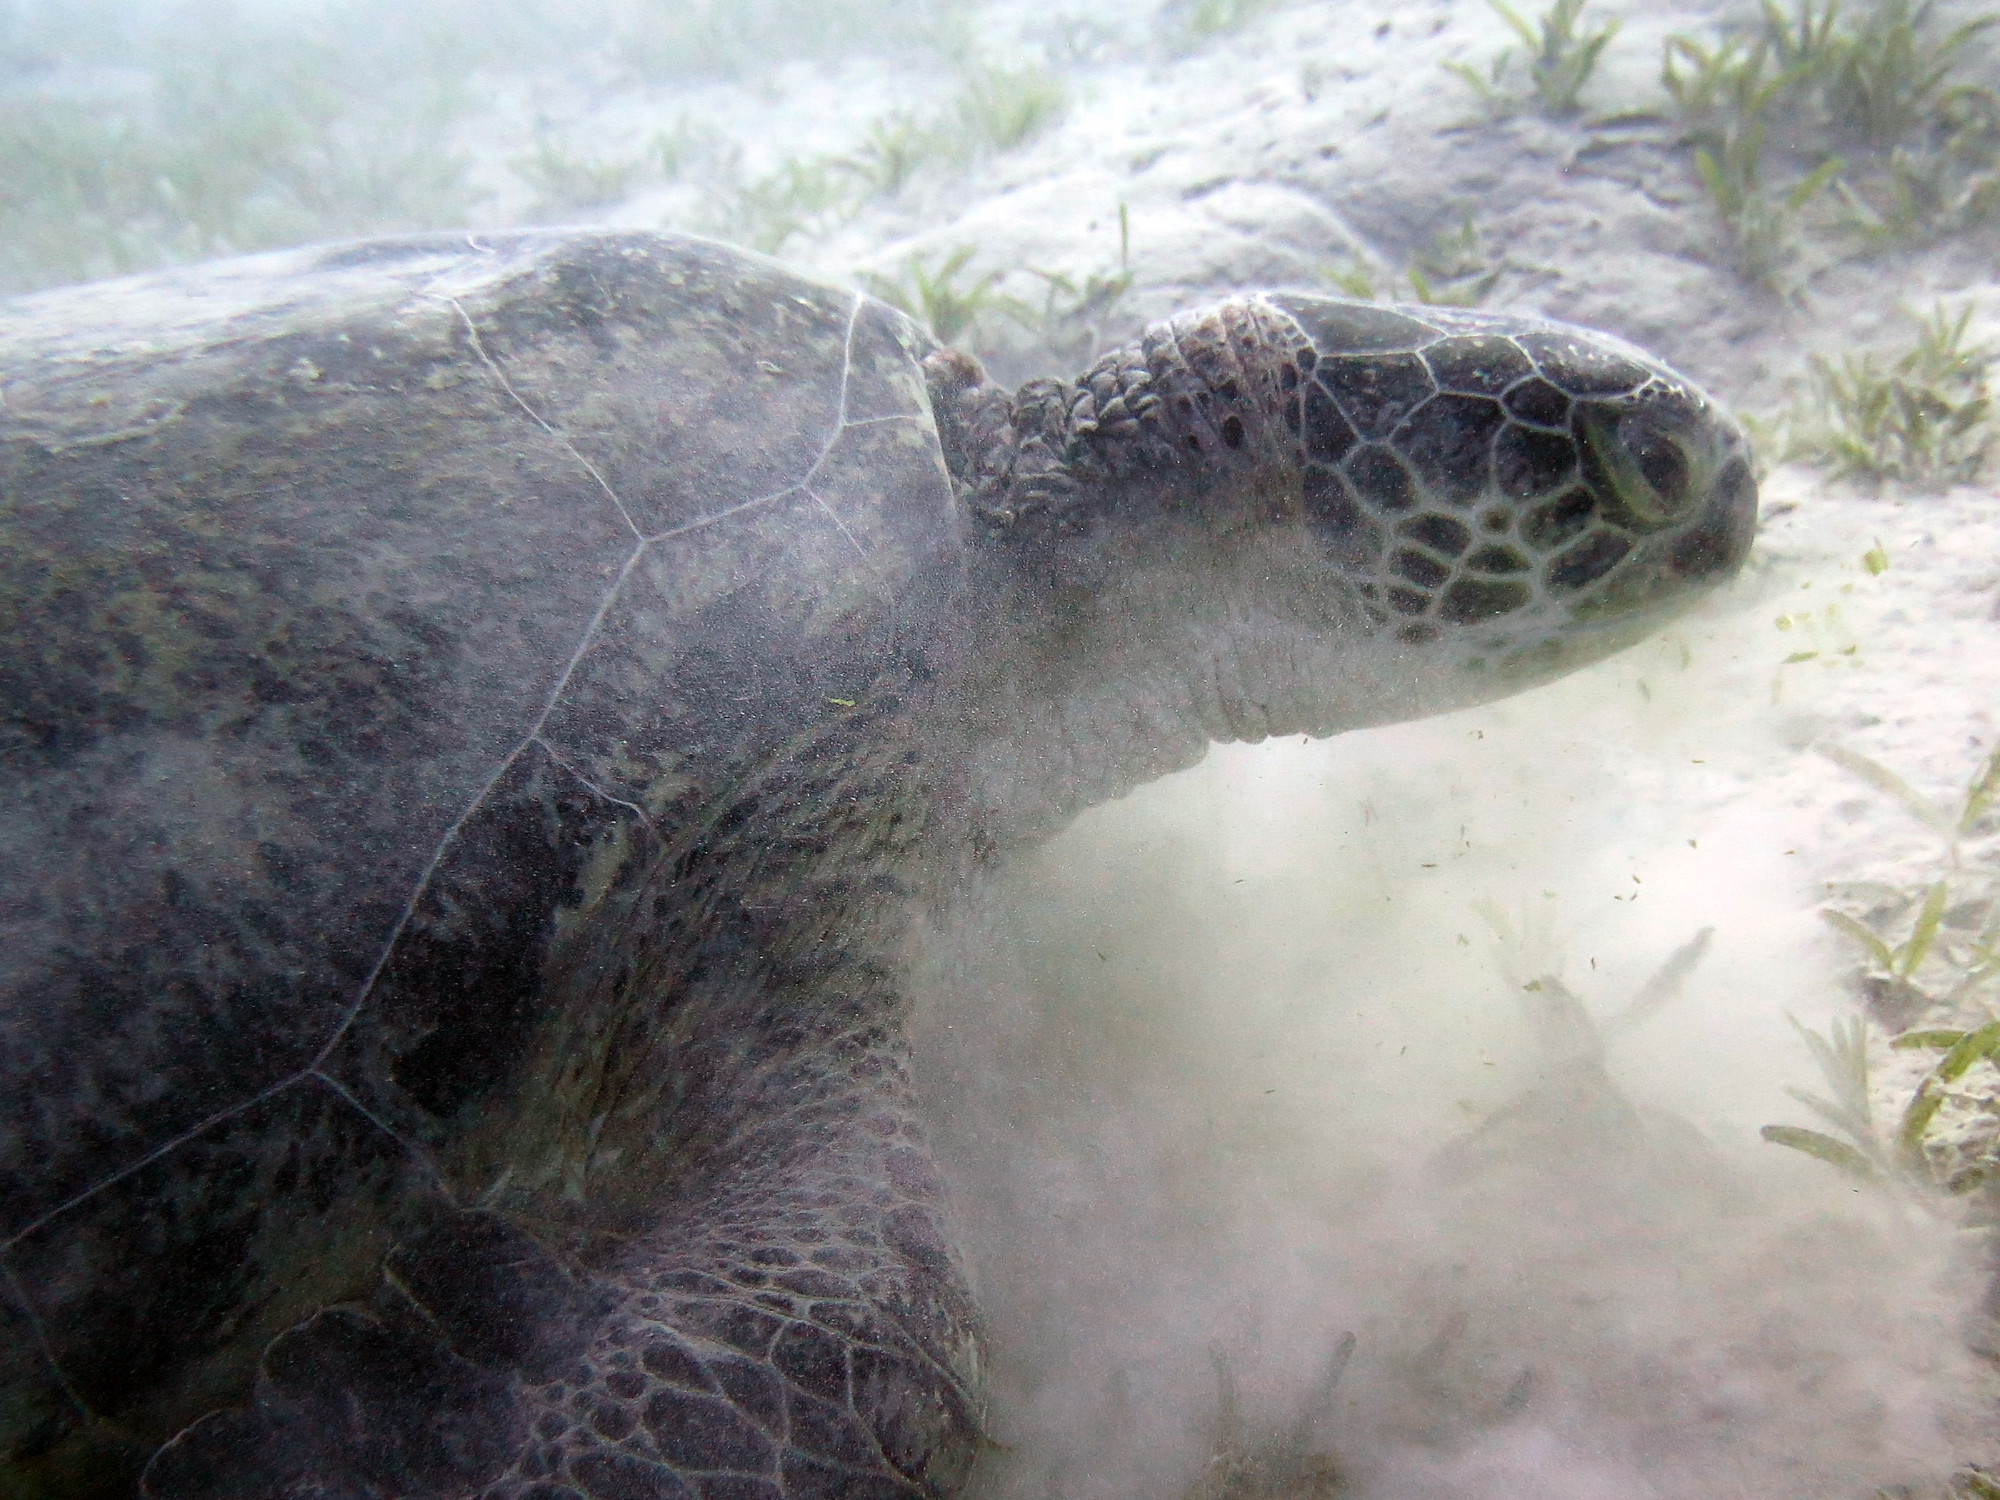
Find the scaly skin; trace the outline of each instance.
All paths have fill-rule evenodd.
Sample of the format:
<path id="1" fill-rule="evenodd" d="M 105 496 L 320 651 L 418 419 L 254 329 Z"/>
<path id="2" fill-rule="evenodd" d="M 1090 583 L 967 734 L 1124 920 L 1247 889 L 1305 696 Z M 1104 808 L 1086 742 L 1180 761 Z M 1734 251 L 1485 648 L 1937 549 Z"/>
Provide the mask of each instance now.
<path id="1" fill-rule="evenodd" d="M 968 1474 L 980 1428 L 979 1331 L 906 1077 L 902 986 L 913 915 L 1091 802 L 1192 761 L 1211 740 L 1336 730 L 1483 700 L 1606 654 L 1736 568 L 1755 505 L 1740 436 L 1691 386 L 1619 345 L 1548 324 L 1285 295 L 1237 298 L 1155 327 L 1075 380 L 1001 391 L 889 310 L 721 247 L 663 236 L 559 232 L 304 251 L 0 305 L 8 404 L 0 420 L 8 799 L 0 1136 L 0 1431 L 10 1494 L 496 1498 L 948 1496 Z"/>

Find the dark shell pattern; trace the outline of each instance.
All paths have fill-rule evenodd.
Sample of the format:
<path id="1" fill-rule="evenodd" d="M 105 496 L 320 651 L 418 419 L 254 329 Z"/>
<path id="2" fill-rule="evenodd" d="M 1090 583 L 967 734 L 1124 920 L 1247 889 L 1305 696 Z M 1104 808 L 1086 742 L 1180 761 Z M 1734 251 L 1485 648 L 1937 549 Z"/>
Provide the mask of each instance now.
<path id="1" fill-rule="evenodd" d="M 253 1493 L 275 1421 L 302 1431 L 400 1369 L 451 1437 L 380 1425 L 348 1435 L 388 1494 L 483 1483 L 531 1417 L 547 1441 L 514 1477 L 561 1473 L 576 1422 L 625 1427 L 624 1454 L 739 1427 L 741 1454 L 704 1494 L 821 1488 L 916 1490 L 936 1435 L 888 1431 L 960 1398 L 910 1347 L 960 1348 L 970 1325 L 929 1211 L 922 1156 L 857 1219 L 765 1186 L 730 1196 L 728 1161 L 784 1162 L 791 1137 L 870 1126 L 857 1182 L 895 1177 L 897 1115 L 877 1098 L 898 1068 L 884 979 L 812 924 L 847 871 L 759 866 L 733 833 L 750 822 L 781 851 L 787 819 L 824 827 L 865 778 L 900 774 L 876 722 L 925 677 L 927 644 L 959 585 L 961 538 L 918 363 L 931 346 L 900 313 L 721 246 L 660 236 L 557 233 L 406 240 L 270 256 L 0 306 L 0 611 L 5 611 L 0 878 L 0 1454 L 27 1493 L 126 1493 L 150 1450 L 207 1409 L 243 1399 L 266 1343 L 259 1411 L 210 1425 L 157 1492 L 194 1492 L 232 1464 Z M 491 1348 L 492 1318 L 454 1317 L 451 1288 L 495 1266 L 488 1310 L 584 1295 L 481 1204 L 519 1210 L 611 1289 L 592 1314 L 624 1328 L 612 1356 Z M 588 1190 L 594 1204 L 700 1195 L 703 1241 L 646 1247 L 647 1263 L 709 1268 L 620 1281 L 618 1235 L 560 1219 Z M 401 1245 L 400 1295 L 455 1336 L 450 1351 L 402 1338 L 377 1296 L 384 1254 Z M 654 1494 L 624 1473 L 601 1433 L 575 1452 L 569 1481 L 596 1495 Z M 887 818 L 851 830 L 856 857 L 915 835 Z M 528 1407 L 489 1400 L 497 1370 L 542 1392 Z M 650 1328 L 666 1316 L 714 1336 L 698 1348 Z M 676 1162 L 699 1157 L 718 1181 L 676 1184 Z M 682 996 L 665 1015 L 633 997 Z"/>

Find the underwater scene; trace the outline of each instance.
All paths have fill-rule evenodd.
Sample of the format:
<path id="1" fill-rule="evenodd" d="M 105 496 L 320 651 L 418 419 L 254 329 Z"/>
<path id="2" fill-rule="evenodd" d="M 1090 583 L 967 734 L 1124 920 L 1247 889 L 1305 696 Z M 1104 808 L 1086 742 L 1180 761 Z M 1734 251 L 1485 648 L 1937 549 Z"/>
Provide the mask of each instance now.
<path id="1" fill-rule="evenodd" d="M 2000 7 L 1943 0 L 0 0 L 0 1500 L 2000 1500 L 2000 35 Z"/>

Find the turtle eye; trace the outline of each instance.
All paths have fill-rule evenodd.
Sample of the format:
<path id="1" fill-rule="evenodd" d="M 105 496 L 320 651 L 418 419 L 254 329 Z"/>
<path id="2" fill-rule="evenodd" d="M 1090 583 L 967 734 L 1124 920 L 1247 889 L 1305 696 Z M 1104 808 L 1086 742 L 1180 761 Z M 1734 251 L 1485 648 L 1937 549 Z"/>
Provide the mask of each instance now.
<path id="1" fill-rule="evenodd" d="M 1579 430 L 1588 468 L 1611 518 L 1637 531 L 1651 531 L 1670 525 L 1688 509 L 1697 488 L 1695 466 L 1682 442 L 1643 407 L 1614 412 L 1589 407 L 1579 410 Z"/>
<path id="2" fill-rule="evenodd" d="M 1685 509 L 1690 497 L 1691 466 L 1679 442 L 1634 414 L 1629 414 L 1618 421 L 1617 436 L 1668 517 Z"/>

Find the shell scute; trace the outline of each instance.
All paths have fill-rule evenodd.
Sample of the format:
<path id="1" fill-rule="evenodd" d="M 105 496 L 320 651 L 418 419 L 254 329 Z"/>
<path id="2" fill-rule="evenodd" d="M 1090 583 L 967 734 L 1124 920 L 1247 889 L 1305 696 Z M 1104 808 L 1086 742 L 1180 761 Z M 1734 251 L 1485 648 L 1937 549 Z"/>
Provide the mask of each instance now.
<path id="1" fill-rule="evenodd" d="M 1494 438 L 1506 420 L 1499 403 L 1487 397 L 1442 393 L 1420 406 L 1399 429 L 1394 440 L 1433 497 L 1453 505 L 1466 506 L 1485 493 L 1489 483 Z"/>
<path id="2" fill-rule="evenodd" d="M 1498 396 L 1521 378 L 1533 374 L 1533 364 L 1512 339 L 1496 335 L 1461 335 L 1440 340 L 1421 351 L 1440 390 L 1470 395 Z"/>
<path id="3" fill-rule="evenodd" d="M 1406 314 L 1370 303 L 1346 302 L 1324 297 L 1290 297 L 1280 295 L 1270 299 L 1294 319 L 1310 340 L 1320 360 L 1336 354 L 1371 354 L 1414 351 L 1435 340 L 1440 329 Z"/>
<path id="4" fill-rule="evenodd" d="M 58 1365 L 95 1411 L 158 1442 L 247 1382 L 262 1341 L 330 1299 L 363 1293 L 445 1182 L 470 1202 L 494 1187 L 568 1194 L 622 1159 L 589 1102 L 612 1070 L 649 1065 L 589 1016 L 624 1015 L 649 983 L 695 1011 L 728 995 L 698 974 L 648 974 L 640 953 L 683 909 L 676 840 L 761 757 L 816 741 L 850 765 L 866 726 L 831 700 L 872 701 L 915 672 L 928 619 L 955 586 L 957 523 L 917 362 L 930 347 L 901 315 L 721 246 L 666 236 L 532 232 L 295 252 L 49 295 L 0 311 L 10 401 L 0 420 L 0 488 L 39 502 L 0 509 L 0 593 L 11 611 L 0 757 L 10 803 L 5 982 L 22 1025 L 0 1081 L 0 1228 Z M 0 1438 L 60 1447 L 98 1442 L 72 1405 L 21 1400 Z M 165 323 L 137 338 L 121 329 L 136 308 Z M 61 1384 L 24 1369 L 23 1391 Z"/>
<path id="5" fill-rule="evenodd" d="M 1569 331 L 1558 329 L 1531 329 L 1518 335 L 1518 343 L 1534 361 L 1542 377 L 1572 396 L 1600 396 L 1624 394 L 1635 390 L 1653 377 L 1643 365 L 1609 350 L 1600 342 L 1587 342 Z"/>
<path id="6" fill-rule="evenodd" d="M 1365 439 L 1385 438 L 1412 410 L 1431 398 L 1435 390 L 1427 367 L 1418 355 L 1389 354 L 1360 357 L 1340 356 L 1322 359 L 1316 379 L 1327 389 L 1357 432 Z"/>

